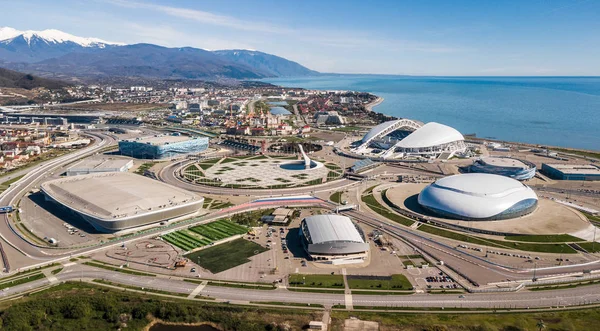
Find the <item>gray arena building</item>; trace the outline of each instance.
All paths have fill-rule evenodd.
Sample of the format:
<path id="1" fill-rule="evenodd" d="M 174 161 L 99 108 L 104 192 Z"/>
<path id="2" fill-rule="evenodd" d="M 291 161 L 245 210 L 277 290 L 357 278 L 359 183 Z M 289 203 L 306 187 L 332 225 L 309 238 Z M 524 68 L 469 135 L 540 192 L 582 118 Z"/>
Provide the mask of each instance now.
<path id="1" fill-rule="evenodd" d="M 111 172 L 126 172 L 133 167 L 133 160 L 125 158 L 106 157 L 103 156 L 99 157 L 95 157 L 87 158 L 71 167 L 67 169 L 66 176 L 74 176 L 94 173 Z"/>
<path id="2" fill-rule="evenodd" d="M 300 234 L 304 248 L 311 258 L 318 261 L 326 261 L 334 264 L 343 263 L 361 262 L 367 257 L 369 249 L 369 244 L 365 242 L 365 237 L 362 229 L 349 218 L 345 216 L 337 215 L 316 215 L 304 218 L 300 226 Z"/>
<path id="3" fill-rule="evenodd" d="M 173 186 L 135 174 L 118 172 L 98 173 L 56 179 L 43 183 L 40 187 L 47 200 L 52 201 L 80 216 L 101 232 L 113 232 L 195 214 L 202 208 L 204 199 L 195 194 Z"/>
<path id="4" fill-rule="evenodd" d="M 123 140 L 119 141 L 119 152 L 124 155 L 136 158 L 147 159 L 157 159 L 168 158 L 184 154 L 201 152 L 207 149 L 209 144 L 209 139 L 206 137 L 192 137 L 175 134 L 163 134 L 153 136 L 140 138 L 129 140 Z"/>
<path id="5" fill-rule="evenodd" d="M 571 164 L 548 164 L 542 163 L 542 172 L 549 176 L 551 178 L 561 180 L 568 180 L 591 181 L 600 181 L 600 166 L 592 164 L 583 165 Z"/>

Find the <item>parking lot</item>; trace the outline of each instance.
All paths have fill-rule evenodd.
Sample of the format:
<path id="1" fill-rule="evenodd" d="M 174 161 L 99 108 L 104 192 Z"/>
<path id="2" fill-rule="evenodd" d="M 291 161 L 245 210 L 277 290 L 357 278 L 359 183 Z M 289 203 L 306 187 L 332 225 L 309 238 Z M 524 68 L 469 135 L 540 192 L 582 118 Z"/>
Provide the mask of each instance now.
<path id="1" fill-rule="evenodd" d="M 72 214 L 53 203 L 46 201 L 41 193 L 36 193 L 27 195 L 22 199 L 19 207 L 21 211 L 19 216 L 24 226 L 28 228 L 31 232 L 41 239 L 49 242 L 51 238 L 56 240 L 57 247 L 70 247 L 94 244 L 106 239 L 110 236 L 98 233 L 91 225 L 81 218 Z"/>

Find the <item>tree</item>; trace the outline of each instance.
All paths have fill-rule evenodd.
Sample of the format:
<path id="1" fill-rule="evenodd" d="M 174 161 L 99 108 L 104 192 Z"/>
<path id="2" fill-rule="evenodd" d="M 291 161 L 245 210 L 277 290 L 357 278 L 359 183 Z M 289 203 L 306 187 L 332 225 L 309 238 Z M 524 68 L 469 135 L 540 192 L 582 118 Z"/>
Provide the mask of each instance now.
<path id="1" fill-rule="evenodd" d="M 546 326 L 544 322 L 540 319 L 536 324 L 536 328 L 537 327 L 539 331 L 541 331 L 546 328 Z"/>

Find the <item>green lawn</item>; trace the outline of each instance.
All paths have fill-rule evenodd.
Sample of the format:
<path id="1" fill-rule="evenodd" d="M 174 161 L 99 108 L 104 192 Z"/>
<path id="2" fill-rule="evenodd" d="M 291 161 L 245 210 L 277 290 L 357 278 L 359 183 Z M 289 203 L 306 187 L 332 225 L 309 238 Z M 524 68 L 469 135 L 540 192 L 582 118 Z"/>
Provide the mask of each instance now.
<path id="1" fill-rule="evenodd" d="M 572 236 L 568 234 L 560 234 L 558 235 L 524 235 L 506 236 L 504 239 L 506 240 L 524 242 L 543 243 L 553 243 L 576 242 L 581 242 L 585 240 Z"/>
<path id="2" fill-rule="evenodd" d="M 41 273 L 35 273 L 33 274 L 20 277 L 12 277 L 9 279 L 4 280 L 0 280 L 0 289 L 4 289 L 7 288 L 26 283 L 40 279 L 42 279 L 45 277 L 43 273 L 39 272 Z"/>
<path id="3" fill-rule="evenodd" d="M 368 194 L 361 197 L 361 199 L 370 209 L 384 217 L 388 219 L 406 226 L 410 226 L 415 222 L 405 217 L 392 212 L 380 204 L 375 198 L 372 194 Z"/>
<path id="4" fill-rule="evenodd" d="M 83 264 L 90 266 L 104 269 L 123 273 L 139 276 L 147 276 L 154 277 L 157 275 L 141 272 L 135 271 L 131 269 L 126 268 L 122 268 L 106 264 L 103 263 L 98 261 L 93 261 L 95 262 L 84 262 Z"/>
<path id="5" fill-rule="evenodd" d="M 402 330 L 415 331 L 419 330 L 434 331 L 464 331 L 468 330 L 489 331 L 539 331 L 536 325 L 541 319 L 546 327 L 541 331 L 576 330 L 595 330 L 600 318 L 600 308 L 578 310 L 525 313 L 496 313 L 492 312 L 482 313 L 416 313 L 344 311 L 331 311 L 332 330 L 343 330 L 344 320 L 353 317 L 363 320 L 379 321 L 381 330 Z M 355 310 L 363 307 L 354 306 Z M 448 312 L 452 307 L 446 307 Z"/>
<path id="6" fill-rule="evenodd" d="M 4 192 L 5 190 L 9 188 L 9 186 L 19 180 L 25 176 L 26 175 L 21 175 L 6 181 L 0 184 L 0 193 Z"/>
<path id="7" fill-rule="evenodd" d="M 351 289 L 359 289 L 382 290 L 412 290 L 412 285 L 404 275 L 400 274 L 395 274 L 390 277 L 368 276 L 359 276 L 349 275 L 347 276 L 348 284 Z"/>
<path id="8" fill-rule="evenodd" d="M 214 274 L 227 270 L 250 261 L 248 258 L 268 250 L 265 248 L 257 244 L 240 238 L 233 241 L 205 249 L 185 255 L 189 259 L 193 262 L 210 271 Z"/>
<path id="9" fill-rule="evenodd" d="M 318 274 L 290 274 L 289 277 L 289 283 L 291 287 L 304 287 L 327 288 L 344 288 L 344 283 L 342 275 L 334 275 L 326 274 L 322 275 Z"/>
<path id="10" fill-rule="evenodd" d="M 596 253 L 600 252 L 600 243 L 596 242 L 597 243 L 590 242 L 587 242 L 583 243 L 577 243 L 578 247 L 579 246 L 588 252 L 592 253 Z"/>
<path id="11" fill-rule="evenodd" d="M 342 200 L 342 192 L 337 192 L 333 194 L 332 194 L 329 199 L 334 202 L 341 204 Z"/>
<path id="12" fill-rule="evenodd" d="M 190 228 L 189 230 L 194 233 L 208 239 L 212 241 L 216 241 L 220 240 L 236 235 L 245 234 L 248 230 L 247 228 L 238 224 L 233 223 L 225 219 L 221 219 L 214 222 L 204 224 Z"/>
<path id="13" fill-rule="evenodd" d="M 139 167 L 135 172 L 135 173 L 140 175 L 144 175 L 145 171 L 149 169 L 153 166 L 159 162 L 146 162 L 139 166 Z"/>
<path id="14" fill-rule="evenodd" d="M 582 212 L 591 222 L 600 223 L 600 216 L 596 216 L 589 213 L 583 212 L 582 210 Z"/>
<path id="15" fill-rule="evenodd" d="M 200 167 L 203 170 L 205 170 L 210 168 L 215 165 L 213 164 L 215 163 L 199 163 L 194 166 Z"/>
<path id="16" fill-rule="evenodd" d="M 544 244 L 521 242 L 511 242 L 477 237 L 455 232 L 424 224 L 418 228 L 419 230 L 428 233 L 464 242 L 485 246 L 508 249 L 515 249 L 523 251 L 552 253 L 573 254 L 577 252 L 565 243 Z"/>
<path id="17" fill-rule="evenodd" d="M 227 158 L 223 160 L 223 162 L 222 160 L 220 164 L 224 164 L 233 162 L 240 161 L 239 159 L 233 158 Z"/>
<path id="18" fill-rule="evenodd" d="M 600 153 L 577 150 L 566 149 L 560 148 L 552 148 L 553 151 L 559 152 L 568 153 L 581 156 L 593 158 L 600 159 Z"/>

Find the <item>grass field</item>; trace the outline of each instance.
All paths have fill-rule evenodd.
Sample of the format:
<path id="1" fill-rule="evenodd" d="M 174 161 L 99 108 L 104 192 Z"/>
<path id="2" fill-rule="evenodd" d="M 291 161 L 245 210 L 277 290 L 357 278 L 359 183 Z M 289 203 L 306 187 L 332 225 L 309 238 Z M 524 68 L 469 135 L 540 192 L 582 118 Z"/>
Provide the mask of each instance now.
<path id="1" fill-rule="evenodd" d="M 380 277 L 358 276 L 348 275 L 347 278 L 348 282 L 348 286 L 352 289 L 361 289 L 384 290 L 412 290 L 412 285 L 404 275 L 399 274 L 395 274 L 390 277 Z"/>
<path id="2" fill-rule="evenodd" d="M 513 242 L 482 238 L 468 235 L 439 228 L 424 224 L 418 228 L 421 231 L 440 236 L 464 242 L 485 246 L 508 249 L 515 249 L 524 251 L 537 252 L 571 254 L 577 253 L 575 250 L 566 244 L 562 243 L 539 243 L 517 242 Z"/>
<path id="3" fill-rule="evenodd" d="M 595 253 L 600 252 L 600 243 L 596 242 L 597 243 L 590 242 L 587 242 L 583 243 L 578 243 L 576 244 L 585 250 L 590 253 Z"/>
<path id="4" fill-rule="evenodd" d="M 249 230 L 245 227 L 234 223 L 224 219 L 221 219 L 214 222 L 209 223 L 193 227 L 189 229 L 191 231 L 213 241 L 218 241 L 235 235 L 244 234 Z"/>
<path id="5" fill-rule="evenodd" d="M 572 154 L 581 156 L 593 158 L 600 159 L 600 153 L 594 152 L 567 149 L 559 148 L 552 148 L 553 151 L 559 152 Z"/>
<path id="6" fill-rule="evenodd" d="M 248 229 L 245 227 L 222 219 L 217 221 L 197 226 L 190 228 L 169 233 L 162 236 L 163 240 L 184 250 L 188 251 L 211 244 L 212 242 L 224 239 L 232 236 L 246 233 Z"/>
<path id="7" fill-rule="evenodd" d="M 144 175 L 145 171 L 149 169 L 153 166 L 159 162 L 146 162 L 139 166 L 135 173 L 140 175 Z"/>
<path id="8" fill-rule="evenodd" d="M 18 277 L 12 277 L 9 279 L 4 280 L 0 280 L 0 289 L 3 289 L 30 282 L 36 280 L 40 279 L 45 278 L 44 274 L 40 272 L 38 273 L 34 273 L 30 275 L 25 275 Z"/>
<path id="9" fill-rule="evenodd" d="M 589 213 L 583 212 L 582 212 L 590 221 L 596 223 L 600 223 L 600 216 L 596 216 Z"/>
<path id="10" fill-rule="evenodd" d="M 553 243 L 576 242 L 581 242 L 585 240 L 572 236 L 568 234 L 560 234 L 558 235 L 537 235 L 507 236 L 503 239 L 511 241 L 527 242 L 540 243 Z"/>
<path id="11" fill-rule="evenodd" d="M 240 238 L 233 241 L 191 253 L 186 255 L 187 258 L 213 273 L 214 274 L 227 270 L 250 261 L 248 258 L 268 250 L 267 249 L 257 244 Z"/>
<path id="12" fill-rule="evenodd" d="M 334 202 L 341 204 L 342 200 L 342 192 L 337 192 L 333 194 L 332 194 L 329 199 Z"/>
<path id="13" fill-rule="evenodd" d="M 83 264 L 90 266 L 104 269 L 123 273 L 139 276 L 149 276 L 154 277 L 157 275 L 146 273 L 140 272 L 125 268 L 121 268 L 96 261 L 94 262 L 84 262 Z"/>
<path id="14" fill-rule="evenodd" d="M 203 208 L 206 209 L 220 209 L 229 207 L 234 205 L 230 202 L 226 201 L 216 200 L 207 197 L 205 198 L 204 199 Z"/>
<path id="15" fill-rule="evenodd" d="M 290 274 L 289 277 L 289 282 L 290 286 L 295 287 L 304 287 L 327 288 L 344 288 L 344 283 L 342 275 L 331 275 L 327 274 L 323 275 L 311 274 Z"/>
<path id="16" fill-rule="evenodd" d="M 379 203 L 372 194 L 368 194 L 361 197 L 361 199 L 370 209 L 384 217 L 388 219 L 406 226 L 410 226 L 415 222 L 411 220 L 400 215 L 394 213 L 390 211 Z"/>
<path id="17" fill-rule="evenodd" d="M 3 192 L 12 184 L 24 177 L 26 175 L 21 175 L 1 183 L 0 186 L 0 193 Z"/>
<path id="18" fill-rule="evenodd" d="M 600 308 L 568 311 L 559 311 L 532 313 L 496 313 L 490 312 L 485 314 L 453 313 L 438 314 L 432 313 L 424 314 L 387 312 L 332 311 L 332 330 L 343 330 L 344 320 L 352 316 L 362 320 L 379 321 L 381 330 L 432 331 L 456 331 L 460 330 L 497 331 L 538 331 L 537 323 L 542 320 L 545 326 L 544 330 L 574 330 L 596 330 L 596 326 L 600 318 Z"/>

